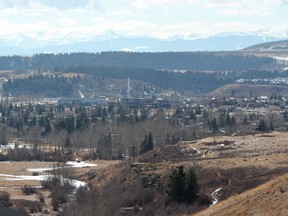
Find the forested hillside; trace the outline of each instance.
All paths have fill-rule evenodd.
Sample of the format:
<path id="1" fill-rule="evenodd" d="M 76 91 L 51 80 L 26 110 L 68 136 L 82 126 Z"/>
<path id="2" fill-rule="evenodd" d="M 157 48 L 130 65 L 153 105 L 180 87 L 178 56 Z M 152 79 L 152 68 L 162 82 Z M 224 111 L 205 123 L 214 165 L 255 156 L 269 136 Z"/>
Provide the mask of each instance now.
<path id="1" fill-rule="evenodd" d="M 180 92 L 189 91 L 195 94 L 207 93 L 225 85 L 234 83 L 238 79 L 254 79 L 255 77 L 265 79 L 284 77 L 287 75 L 281 72 L 273 71 L 251 70 L 243 72 L 215 72 L 211 73 L 207 72 L 202 72 L 188 71 L 184 73 L 177 73 L 166 70 L 146 69 L 111 67 L 97 66 L 99 67 L 87 67 L 82 66 L 78 67 L 70 67 L 61 72 L 73 72 L 86 75 L 86 79 L 79 76 L 70 78 L 65 78 L 60 75 L 50 76 L 37 75 L 24 78 L 7 79 L 9 80 L 3 83 L 3 95 L 7 96 L 11 95 L 16 96 L 23 95 L 42 95 L 46 97 L 55 97 L 72 96 L 78 89 L 79 84 L 91 89 L 95 88 L 97 84 L 99 88 L 104 88 L 102 85 L 98 84 L 99 80 L 110 80 L 114 79 L 119 80 L 125 80 L 129 77 L 131 79 L 139 82 L 138 88 L 145 89 L 145 85 L 149 84 L 153 86 L 157 89 L 175 90 Z"/>
<path id="2" fill-rule="evenodd" d="M 70 79 L 68 82 L 68 79 L 61 76 L 60 77 L 56 76 L 55 77 L 49 76 L 35 75 L 37 76 L 30 76 L 26 78 L 14 79 L 13 78 L 13 82 L 10 78 L 7 82 L 3 83 L 3 92 L 5 96 L 14 95 L 12 96 L 27 95 L 41 95 L 47 97 L 72 96 L 70 95 L 73 91 L 72 83 L 73 84 L 75 79 Z"/>
<path id="3" fill-rule="evenodd" d="M 166 69 L 172 70 L 176 69 L 181 70 L 216 71 L 231 70 L 238 70 L 259 69 L 270 66 L 276 63 L 274 59 L 266 57 L 259 57 L 236 52 L 172 52 L 146 53 L 124 52 L 102 52 L 100 53 L 82 53 L 60 54 L 37 54 L 31 57 L 11 56 L 0 57 L 0 69 L 2 70 L 13 69 L 34 69 L 57 70 L 61 70 L 68 67 L 87 66 L 91 67 L 100 66 L 125 67 L 128 68 L 143 68 Z"/>

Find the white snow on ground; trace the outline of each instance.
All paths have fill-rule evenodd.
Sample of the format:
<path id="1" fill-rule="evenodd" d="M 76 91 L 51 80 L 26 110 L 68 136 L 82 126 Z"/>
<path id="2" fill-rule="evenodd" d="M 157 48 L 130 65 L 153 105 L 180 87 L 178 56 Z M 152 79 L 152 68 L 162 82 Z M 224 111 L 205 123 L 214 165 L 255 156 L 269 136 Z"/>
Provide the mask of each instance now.
<path id="1" fill-rule="evenodd" d="M 69 160 L 66 164 L 67 166 L 66 168 L 71 168 L 71 167 L 73 168 L 90 167 L 97 166 L 97 164 L 88 163 L 84 162 L 70 161 Z M 60 167 L 46 167 L 48 168 L 28 168 L 25 170 L 32 172 L 42 172 L 49 171 L 51 170 L 60 168 Z M 61 167 L 62 168 L 64 168 L 66 167 Z"/>
<path id="2" fill-rule="evenodd" d="M 26 170 L 30 172 L 42 172 L 49 171 L 54 169 L 58 169 L 60 167 L 54 167 L 56 168 L 52 167 L 49 167 L 45 168 L 27 168 Z"/>
<path id="3" fill-rule="evenodd" d="M 32 144 L 21 144 L 9 143 L 6 145 L 0 145 L 0 149 L 8 149 L 23 148 L 30 148 L 28 149 L 32 148 Z"/>
<path id="4" fill-rule="evenodd" d="M 67 166 L 71 166 L 76 168 L 85 167 L 89 167 L 98 166 L 95 164 L 83 162 L 81 161 L 82 162 L 72 161 L 70 161 L 66 163 Z"/>
<path id="5" fill-rule="evenodd" d="M 14 175 L 0 174 L 0 177 L 5 177 L 3 178 L 7 181 L 16 181 L 33 180 L 40 181 L 47 180 L 48 177 L 49 179 L 50 174 L 36 175 Z M 75 161 L 76 162 L 72 161 L 66 163 L 67 167 L 73 167 L 77 168 L 84 167 L 89 167 L 96 166 L 98 165 L 90 163 Z M 84 186 L 86 186 L 86 183 L 81 181 L 75 180 L 74 179 L 62 178 L 62 182 L 66 181 L 70 181 L 71 184 L 77 188 Z M 55 169 L 55 168 L 52 167 L 53 168 L 27 168 L 28 171 L 33 172 L 43 172 Z M 56 168 L 60 168 L 61 167 L 56 167 Z"/>
<path id="6" fill-rule="evenodd" d="M 43 181 L 48 179 L 49 177 L 49 175 L 47 174 L 35 176 L 25 175 L 12 175 L 0 174 L 0 177 L 5 177 L 5 180 L 8 181 L 24 181 L 30 180 Z M 69 178 L 62 178 L 62 182 L 69 181 L 71 185 L 75 186 L 77 188 L 86 186 L 86 183 L 81 181 L 68 179 Z"/>
<path id="7" fill-rule="evenodd" d="M 46 179 L 49 176 L 47 175 L 40 175 L 36 176 L 28 175 L 12 175 L 0 174 L 0 177 L 5 177 L 5 180 L 10 181 L 15 181 L 30 180 L 42 181 Z"/>
<path id="8" fill-rule="evenodd" d="M 216 196 L 217 196 L 218 192 L 223 188 L 219 188 L 215 190 L 211 195 L 214 200 L 213 201 L 211 205 L 209 206 L 212 206 L 218 203 L 219 200 L 218 200 Z"/>

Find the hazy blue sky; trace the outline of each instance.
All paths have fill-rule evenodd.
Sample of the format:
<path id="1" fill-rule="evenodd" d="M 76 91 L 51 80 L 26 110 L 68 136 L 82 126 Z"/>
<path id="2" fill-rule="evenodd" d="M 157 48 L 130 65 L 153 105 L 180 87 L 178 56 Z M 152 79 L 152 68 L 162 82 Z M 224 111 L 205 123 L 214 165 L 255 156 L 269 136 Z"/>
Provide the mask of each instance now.
<path id="1" fill-rule="evenodd" d="M 288 0 L 0 0 L 0 24 L 1 28 L 0 35 L 1 38 L 11 38 L 11 40 L 19 34 L 31 37 L 37 37 L 41 40 L 57 39 L 69 34 L 71 38 L 84 40 L 89 37 L 101 34 L 110 29 L 120 34 L 131 35 L 141 35 L 165 38 L 175 35 L 182 35 L 186 36 L 195 34 L 205 36 L 211 35 L 222 32 L 245 32 L 261 30 L 262 29 L 269 30 L 269 34 L 277 34 L 279 37 L 284 32 L 288 30 Z"/>

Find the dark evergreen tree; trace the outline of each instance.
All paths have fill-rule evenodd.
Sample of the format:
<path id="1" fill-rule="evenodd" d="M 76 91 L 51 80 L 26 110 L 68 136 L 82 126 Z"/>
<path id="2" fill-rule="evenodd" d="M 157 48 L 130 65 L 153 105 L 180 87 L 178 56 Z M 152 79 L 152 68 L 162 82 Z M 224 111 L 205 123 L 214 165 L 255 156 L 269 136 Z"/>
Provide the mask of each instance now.
<path id="1" fill-rule="evenodd" d="M 197 200 L 198 196 L 199 190 L 198 180 L 196 175 L 193 169 L 191 167 L 186 174 L 185 191 L 185 199 L 184 201 L 188 203 L 192 203 Z"/>
<path id="2" fill-rule="evenodd" d="M 101 160 L 102 159 L 109 160 L 113 159 L 113 146 L 111 133 L 107 133 L 109 134 L 104 135 L 101 140 L 99 145 L 98 152 Z"/>
<path id="3" fill-rule="evenodd" d="M 288 112 L 286 111 L 284 111 L 283 116 L 284 119 L 287 123 L 288 119 Z"/>
<path id="4" fill-rule="evenodd" d="M 228 111 L 226 115 L 226 120 L 225 124 L 229 126 L 230 126 L 231 120 L 229 113 Z"/>
<path id="5" fill-rule="evenodd" d="M 167 195 L 165 203 L 167 205 L 173 202 L 182 203 L 186 203 L 191 204 L 197 200 L 199 191 L 199 187 L 197 178 L 193 169 L 190 168 L 186 174 L 184 171 L 184 166 L 180 166 L 176 169 L 174 169 L 169 177 L 169 182 L 167 186 L 168 187 L 166 193 Z"/>
<path id="6" fill-rule="evenodd" d="M 145 134 L 145 137 L 143 142 L 141 143 L 140 148 L 139 154 L 143 154 L 151 150 L 153 150 L 154 144 L 154 142 L 153 137 L 151 131 L 147 137 L 147 134 Z"/>
<path id="7" fill-rule="evenodd" d="M 231 119 L 229 126 L 231 127 L 235 125 L 236 125 L 236 121 L 234 115 Z"/>
<path id="8" fill-rule="evenodd" d="M 148 136 L 148 140 L 147 147 L 148 151 L 153 150 L 154 146 L 154 142 L 153 137 L 151 131 Z"/>
<path id="9" fill-rule="evenodd" d="M 245 116 L 243 120 L 243 125 L 248 125 L 248 119 L 246 115 Z"/>
<path id="10" fill-rule="evenodd" d="M 6 132 L 6 127 L 0 127 L 0 144 L 3 145 L 7 145 L 8 143 Z"/>
<path id="11" fill-rule="evenodd" d="M 46 120 L 45 131 L 44 132 L 46 133 L 50 133 L 52 131 L 52 127 L 49 120 L 48 119 Z"/>
<path id="12" fill-rule="evenodd" d="M 168 188 L 166 192 L 167 196 L 165 203 L 165 204 L 169 204 L 173 202 L 181 203 L 184 202 L 185 181 L 185 175 L 184 168 L 183 166 L 179 166 L 178 169 L 176 169 L 172 170 L 172 174 L 169 177 L 169 181 Z"/>
<path id="13" fill-rule="evenodd" d="M 141 143 L 140 148 L 139 154 L 143 154 L 148 151 L 147 148 L 147 143 L 148 141 L 147 134 L 145 134 L 144 141 Z"/>
<path id="14" fill-rule="evenodd" d="M 65 148 L 70 148 L 72 145 L 69 135 L 67 135 L 64 145 Z"/>
<path id="15" fill-rule="evenodd" d="M 219 127 L 225 127 L 226 123 L 225 117 L 223 113 L 222 115 L 220 115 L 218 120 L 219 124 Z"/>
<path id="16" fill-rule="evenodd" d="M 258 130 L 264 132 L 268 131 L 269 129 L 267 126 L 267 125 L 266 121 L 262 119 L 259 123 L 257 129 Z"/>
<path id="17" fill-rule="evenodd" d="M 212 131 L 213 135 L 214 134 L 218 133 L 219 129 L 219 127 L 216 119 L 214 118 L 211 123 Z"/>
<path id="18" fill-rule="evenodd" d="M 273 122 L 271 120 L 270 125 L 270 131 L 274 131 L 275 130 Z"/>

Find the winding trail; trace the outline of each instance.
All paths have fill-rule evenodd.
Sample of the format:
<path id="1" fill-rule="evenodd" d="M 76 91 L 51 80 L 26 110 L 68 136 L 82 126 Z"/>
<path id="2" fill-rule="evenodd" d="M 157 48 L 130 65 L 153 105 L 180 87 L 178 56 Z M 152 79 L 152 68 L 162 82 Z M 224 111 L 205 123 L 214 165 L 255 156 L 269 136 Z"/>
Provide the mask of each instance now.
<path id="1" fill-rule="evenodd" d="M 222 188 L 219 188 L 215 190 L 211 195 L 214 200 L 213 201 L 211 205 L 210 206 L 210 207 L 218 203 L 219 200 L 218 200 L 217 196 L 219 192 Z"/>

